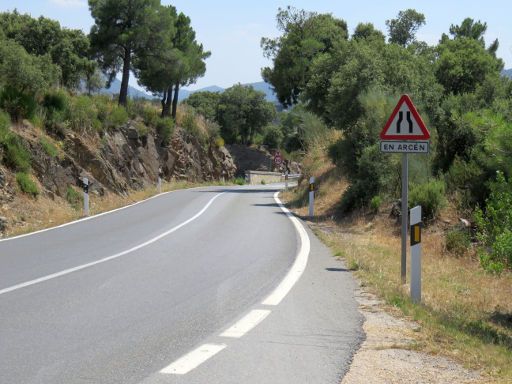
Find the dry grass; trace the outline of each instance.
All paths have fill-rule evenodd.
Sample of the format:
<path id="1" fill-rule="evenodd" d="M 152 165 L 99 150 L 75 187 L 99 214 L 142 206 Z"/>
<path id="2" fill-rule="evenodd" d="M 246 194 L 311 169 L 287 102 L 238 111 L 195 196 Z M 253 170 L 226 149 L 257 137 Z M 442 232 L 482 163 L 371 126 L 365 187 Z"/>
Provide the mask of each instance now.
<path id="1" fill-rule="evenodd" d="M 319 172 L 313 173 L 321 179 L 315 205 L 316 217 L 312 226 L 321 239 L 332 248 L 336 255 L 343 258 L 364 285 L 387 302 L 390 310 L 406 316 L 418 322 L 421 326 L 417 333 L 419 349 L 434 354 L 449 356 L 469 367 L 484 371 L 492 382 L 512 383 L 512 274 L 508 273 L 498 276 L 484 272 L 472 250 L 463 257 L 458 258 L 448 253 L 445 244 L 445 229 L 450 226 L 442 221 L 425 229 L 423 236 L 422 273 L 423 305 L 415 305 L 409 299 L 409 286 L 400 283 L 400 228 L 396 220 L 389 217 L 387 207 L 378 215 L 360 214 L 342 218 L 338 216 L 336 207 L 347 184 L 337 171 L 327 165 L 325 157 Z M 285 193 L 283 198 L 297 215 L 305 216 L 307 212 L 306 186 L 304 182 L 298 190 Z M 458 219 L 452 207 L 446 207 L 441 216 L 454 222 Z"/>

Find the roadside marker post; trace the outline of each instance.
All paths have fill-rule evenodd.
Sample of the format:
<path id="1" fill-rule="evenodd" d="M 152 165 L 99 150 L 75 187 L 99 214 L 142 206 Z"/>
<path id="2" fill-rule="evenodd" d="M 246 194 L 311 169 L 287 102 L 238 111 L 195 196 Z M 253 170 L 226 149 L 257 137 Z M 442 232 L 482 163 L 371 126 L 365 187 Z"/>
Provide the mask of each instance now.
<path id="1" fill-rule="evenodd" d="M 89 216 L 89 182 L 88 178 L 84 177 L 82 181 L 83 181 L 83 191 L 84 209 L 84 216 Z"/>
<path id="2" fill-rule="evenodd" d="M 162 192 L 162 184 L 163 172 L 161 167 L 159 167 L 158 173 L 157 190 L 159 194 Z"/>
<path id="3" fill-rule="evenodd" d="M 412 301 L 416 303 L 421 303 L 421 233 L 422 227 L 421 214 L 422 210 L 420 205 L 415 207 L 410 210 L 410 223 L 411 221 L 410 232 L 411 258 L 411 268 L 410 293 Z"/>
<path id="4" fill-rule="evenodd" d="M 412 101 L 408 95 L 402 95 L 386 124 L 380 134 L 381 141 L 380 146 L 381 152 L 386 153 L 402 153 L 402 178 L 401 217 L 401 278 L 402 284 L 406 284 L 407 254 L 408 207 L 408 154 L 412 153 L 421 154 L 427 154 L 429 151 L 429 144 L 430 134 Z"/>
<path id="5" fill-rule="evenodd" d="M 310 177 L 309 184 L 309 217 L 312 219 L 314 216 L 314 205 L 315 177 Z"/>

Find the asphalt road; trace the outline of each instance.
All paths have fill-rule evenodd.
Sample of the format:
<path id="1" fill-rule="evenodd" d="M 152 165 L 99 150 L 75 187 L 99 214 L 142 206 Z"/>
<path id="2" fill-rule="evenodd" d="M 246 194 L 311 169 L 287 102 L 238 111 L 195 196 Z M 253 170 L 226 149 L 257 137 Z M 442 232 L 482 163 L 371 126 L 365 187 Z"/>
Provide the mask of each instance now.
<path id="1" fill-rule="evenodd" d="M 241 187 L 192 189 L 165 194 L 128 208 L 48 231 L 0 242 L 0 382 L 29 384 L 120 383 L 338 383 L 348 367 L 353 353 L 362 339 L 361 322 L 353 296 L 354 283 L 343 267 L 309 231 L 306 236 L 310 243 L 309 258 L 304 272 L 279 303 L 265 306 L 265 300 L 297 267 L 296 255 L 304 243 L 295 226 L 274 200 L 275 187 Z M 204 345 L 219 349 L 206 358 L 197 358 L 193 351 L 204 353 Z M 176 374 L 173 367 L 183 363 L 189 368 Z M 232 329 L 233 324 L 250 325 L 248 330 Z"/>

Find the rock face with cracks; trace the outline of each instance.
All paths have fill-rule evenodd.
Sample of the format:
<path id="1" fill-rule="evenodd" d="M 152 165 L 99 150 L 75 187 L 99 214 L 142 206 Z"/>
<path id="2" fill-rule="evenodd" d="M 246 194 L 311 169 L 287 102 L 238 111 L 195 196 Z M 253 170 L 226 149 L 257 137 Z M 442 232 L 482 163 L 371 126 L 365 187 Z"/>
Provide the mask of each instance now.
<path id="1" fill-rule="evenodd" d="M 59 196 L 65 196 L 68 185 L 79 185 L 81 178 L 86 177 L 92 182 L 91 191 L 102 195 L 107 190 L 122 194 L 132 190 L 137 190 L 156 183 L 160 167 L 162 171 L 164 180 L 210 181 L 232 178 L 236 172 L 236 168 L 229 152 L 223 147 L 219 148 L 215 144 L 201 145 L 196 138 L 180 128 L 176 128 L 169 145 L 164 146 L 159 138 L 151 133 L 140 135 L 130 122 L 120 129 L 104 133 L 99 146 L 92 146 L 81 137 L 71 134 L 65 136 L 62 156 L 52 157 L 48 156 L 37 141 L 28 141 L 33 158 L 34 172 L 46 190 Z"/>

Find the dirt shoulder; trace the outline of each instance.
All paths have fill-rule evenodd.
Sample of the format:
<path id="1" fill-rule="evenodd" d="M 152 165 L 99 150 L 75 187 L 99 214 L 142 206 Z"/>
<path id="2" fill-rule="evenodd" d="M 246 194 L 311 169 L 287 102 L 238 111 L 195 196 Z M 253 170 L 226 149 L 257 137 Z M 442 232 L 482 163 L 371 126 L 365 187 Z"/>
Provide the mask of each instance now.
<path id="1" fill-rule="evenodd" d="M 459 364 L 445 357 L 431 355 L 417 350 L 418 338 L 415 334 L 421 329 L 418 324 L 392 315 L 386 311 L 384 303 L 376 298 L 376 296 L 361 289 L 357 291 L 356 298 L 359 303 L 359 309 L 365 318 L 363 329 L 366 335 L 366 339 L 354 357 L 349 371 L 342 381 L 342 384 L 391 383 L 411 384 L 436 383 L 487 383 L 479 372 L 466 369 Z"/>

